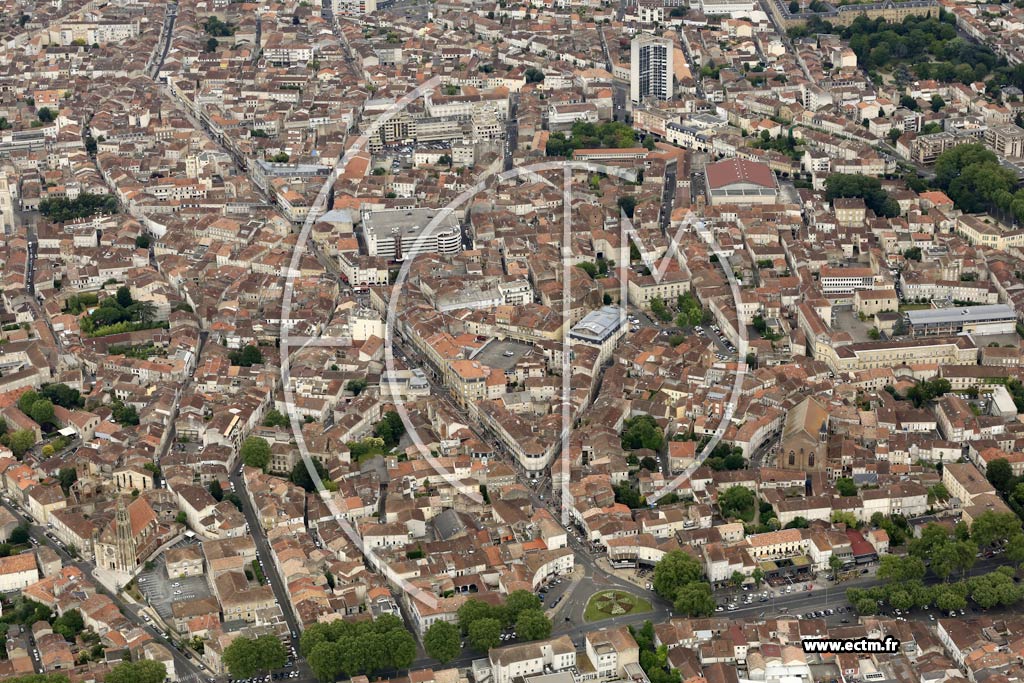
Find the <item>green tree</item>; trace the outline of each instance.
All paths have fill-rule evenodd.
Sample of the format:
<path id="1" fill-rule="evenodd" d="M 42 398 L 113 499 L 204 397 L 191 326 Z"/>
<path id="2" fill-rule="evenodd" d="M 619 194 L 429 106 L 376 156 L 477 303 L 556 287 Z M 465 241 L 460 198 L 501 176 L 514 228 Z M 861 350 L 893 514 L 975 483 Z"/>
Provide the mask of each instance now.
<path id="1" fill-rule="evenodd" d="M 711 587 L 708 583 L 701 581 L 694 581 L 683 585 L 678 589 L 673 605 L 676 612 L 681 615 L 694 618 L 711 616 L 714 612 L 716 605 L 712 593 Z"/>
<path id="2" fill-rule="evenodd" d="M 437 621 L 428 628 L 424 636 L 424 646 L 428 655 L 444 665 L 455 659 L 461 653 L 461 637 L 458 627 L 448 622 L 442 621 Z"/>
<path id="3" fill-rule="evenodd" d="M 24 393 L 18 398 L 17 405 L 19 410 L 27 415 L 29 415 L 34 404 L 41 397 L 35 391 L 29 390 Z"/>
<path id="4" fill-rule="evenodd" d="M 458 608 L 457 614 L 459 627 L 463 634 L 468 634 L 470 626 L 476 621 L 483 619 L 498 618 L 499 612 L 489 604 L 476 599 L 471 598 Z"/>
<path id="5" fill-rule="evenodd" d="M 323 683 L 332 683 L 343 674 L 345 661 L 343 644 L 334 642 L 319 642 L 305 657 L 315 677 Z"/>
<path id="6" fill-rule="evenodd" d="M 866 206 L 879 216 L 886 217 L 894 217 L 900 214 L 899 205 L 882 187 L 879 179 L 862 175 L 848 174 L 831 174 L 826 179 L 826 197 L 829 202 L 837 198 L 863 198 Z"/>
<path id="7" fill-rule="evenodd" d="M 53 622 L 53 631 L 59 634 L 69 641 L 74 642 L 75 638 L 83 631 L 85 627 L 83 619 L 79 610 L 75 609 L 71 609 L 64 613 Z"/>
<path id="8" fill-rule="evenodd" d="M 898 583 L 922 579 L 926 572 L 925 564 L 921 559 L 913 556 L 903 557 L 892 555 L 884 555 L 880 560 L 877 576 L 881 579 Z"/>
<path id="9" fill-rule="evenodd" d="M 841 559 L 835 554 L 831 554 L 829 558 L 829 567 L 831 571 L 834 578 L 838 578 L 839 571 L 842 569 L 843 563 Z"/>
<path id="10" fill-rule="evenodd" d="M 476 650 L 486 652 L 500 644 L 500 637 L 502 630 L 502 624 L 500 620 L 496 618 L 484 618 L 473 621 L 469 626 L 468 635 L 469 641 Z"/>
<path id="11" fill-rule="evenodd" d="M 50 400 L 40 398 L 33 403 L 28 414 L 35 422 L 42 426 L 53 423 L 54 419 L 54 407 Z"/>
<path id="12" fill-rule="evenodd" d="M 20 545 L 27 543 L 30 537 L 29 528 L 26 524 L 20 524 L 12 531 L 8 540 L 13 544 Z"/>
<path id="13" fill-rule="evenodd" d="M 77 471 L 75 467 L 67 467 L 59 469 L 58 480 L 60 485 L 65 494 L 68 495 L 69 490 L 77 480 Z"/>
<path id="14" fill-rule="evenodd" d="M 1004 494 L 1008 493 L 1011 485 L 1015 481 L 1011 466 L 1006 458 L 998 458 L 991 461 L 988 465 L 986 471 L 986 476 L 989 482 L 999 491 Z"/>
<path id="15" fill-rule="evenodd" d="M 136 408 L 132 405 L 128 405 L 116 399 L 112 404 L 112 416 L 116 422 L 124 426 L 129 426 L 138 425 L 140 421 Z"/>
<path id="16" fill-rule="evenodd" d="M 664 439 L 663 431 L 652 416 L 646 414 L 642 414 L 625 420 L 621 440 L 622 449 L 633 450 L 644 448 L 656 451 L 661 449 Z"/>
<path id="17" fill-rule="evenodd" d="M 351 392 L 357 396 L 366 388 L 367 384 L 366 379 L 352 379 L 347 382 L 345 386 L 346 390 Z"/>
<path id="18" fill-rule="evenodd" d="M 223 500 L 224 492 L 219 480 L 213 479 L 210 483 L 208 487 L 209 492 L 214 499 L 219 502 Z"/>
<path id="19" fill-rule="evenodd" d="M 989 573 L 969 578 L 967 582 L 971 599 L 984 609 L 1000 606 L 1007 607 L 1021 600 L 1023 588 L 1014 582 L 1014 569 L 1003 566 Z"/>
<path id="20" fill-rule="evenodd" d="M 134 303 L 129 286 L 120 286 L 116 291 L 115 298 L 118 305 L 123 308 L 127 308 Z"/>
<path id="21" fill-rule="evenodd" d="M 270 462 L 271 453 L 269 443 L 261 437 L 251 436 L 246 438 L 241 447 L 240 454 L 243 463 L 248 466 L 259 468 L 265 472 Z"/>
<path id="22" fill-rule="evenodd" d="M 251 678 L 260 670 L 258 665 L 260 657 L 256 649 L 255 640 L 245 637 L 237 637 L 232 643 L 225 648 L 222 654 L 222 661 L 232 677 L 238 679 Z"/>
<path id="23" fill-rule="evenodd" d="M 229 359 L 231 364 L 243 367 L 262 364 L 264 361 L 263 355 L 258 346 L 254 345 L 247 345 L 242 349 L 229 353 Z"/>
<path id="24" fill-rule="evenodd" d="M 542 603 L 539 597 L 530 591 L 522 590 L 516 590 L 509 594 L 505 601 L 504 608 L 507 614 L 506 621 L 509 624 L 514 623 L 522 612 L 530 610 L 542 610 Z"/>
<path id="25" fill-rule="evenodd" d="M 701 581 L 704 573 L 702 563 L 682 550 L 674 550 L 667 552 L 654 568 L 653 587 L 656 593 L 667 600 L 674 601 L 679 587 L 689 583 Z"/>
<path id="26" fill-rule="evenodd" d="M 37 112 L 37 116 L 38 120 L 44 123 L 49 123 L 53 122 L 56 118 L 56 113 L 51 109 L 47 107 L 42 107 Z"/>
<path id="27" fill-rule="evenodd" d="M 750 489 L 744 486 L 732 486 L 719 495 L 718 501 L 723 517 L 728 518 L 737 517 L 749 522 L 753 517 L 755 495 Z"/>
<path id="28" fill-rule="evenodd" d="M 971 525 L 971 538 L 980 549 L 990 547 L 998 541 L 1004 541 L 1022 533 L 1021 521 L 1013 512 L 1000 513 L 992 511 L 985 511 Z"/>
<path id="29" fill-rule="evenodd" d="M 400 415 L 394 411 L 389 411 L 383 415 L 381 421 L 376 424 L 374 428 L 374 435 L 384 440 L 384 445 L 389 449 L 396 447 L 399 443 L 406 430 Z"/>
<path id="30" fill-rule="evenodd" d="M 21 429 L 10 434 L 8 444 L 15 457 L 19 458 L 32 448 L 36 442 L 36 436 L 33 431 L 26 429 Z"/>
<path id="31" fill-rule="evenodd" d="M 765 577 L 763 572 L 760 567 L 755 567 L 750 577 L 755 581 L 755 587 L 759 589 L 763 582 Z"/>
<path id="32" fill-rule="evenodd" d="M 40 390 L 40 396 L 49 400 L 54 404 L 70 410 L 83 407 L 85 403 L 79 391 L 61 383 L 45 384 Z"/>
<path id="33" fill-rule="evenodd" d="M 665 302 L 661 297 L 654 297 L 650 303 L 650 307 L 652 314 L 662 322 L 669 322 L 672 318 L 671 312 L 669 311 Z"/>
<path id="34" fill-rule="evenodd" d="M 965 144 L 948 150 L 939 155 L 935 163 L 936 183 L 954 202 L 958 208 L 966 212 L 978 212 L 986 210 L 994 204 L 997 197 L 1005 197 L 1016 184 L 1016 179 L 1013 173 L 1001 166 L 996 155 L 981 144 Z"/>
<path id="35" fill-rule="evenodd" d="M 222 653 L 222 660 L 233 678 L 248 678 L 258 673 L 268 673 L 272 670 L 282 668 L 287 660 L 287 651 L 280 639 L 272 635 L 263 635 L 254 639 L 242 636 L 236 638 Z"/>
<path id="36" fill-rule="evenodd" d="M 72 200 L 61 198 L 46 199 L 40 202 L 39 211 L 43 215 L 58 223 L 63 223 L 77 219 L 90 217 L 97 214 L 117 214 L 117 199 L 109 195 L 99 195 L 88 193 L 81 193 L 76 199 Z"/>
<path id="37" fill-rule="evenodd" d="M 785 529 L 804 529 L 809 528 L 810 524 L 809 520 L 802 516 L 796 516 L 790 522 L 786 524 Z"/>
<path id="38" fill-rule="evenodd" d="M 847 477 L 842 477 L 836 480 L 836 489 L 840 496 L 845 497 L 857 496 L 857 487 L 851 478 Z"/>
<path id="39" fill-rule="evenodd" d="M 316 490 L 316 483 L 313 479 L 304 459 L 299 459 L 294 465 L 289 477 L 290 481 L 308 492 L 312 492 Z M 328 473 L 326 469 L 317 457 L 311 457 L 317 477 L 317 481 L 321 482 L 328 477 Z"/>
<path id="40" fill-rule="evenodd" d="M 534 609 L 528 609 L 520 612 L 515 623 L 516 632 L 519 638 L 526 640 L 541 640 L 550 637 L 552 628 L 551 622 L 545 615 L 542 609 L 536 608 Z"/>
<path id="41" fill-rule="evenodd" d="M 266 415 L 262 424 L 267 427 L 279 427 L 286 428 L 289 424 L 289 418 L 276 409 L 270 409 Z"/>
<path id="42" fill-rule="evenodd" d="M 105 683 L 163 683 L 167 676 L 166 666 L 161 662 L 143 659 L 133 662 L 123 662 L 112 669 L 105 679 Z"/>
<path id="43" fill-rule="evenodd" d="M 975 564 L 977 552 L 977 545 L 971 541 L 956 541 L 950 540 L 934 550 L 930 556 L 931 562 L 930 567 L 932 572 L 941 579 L 946 580 L 956 572 L 966 573 Z"/>

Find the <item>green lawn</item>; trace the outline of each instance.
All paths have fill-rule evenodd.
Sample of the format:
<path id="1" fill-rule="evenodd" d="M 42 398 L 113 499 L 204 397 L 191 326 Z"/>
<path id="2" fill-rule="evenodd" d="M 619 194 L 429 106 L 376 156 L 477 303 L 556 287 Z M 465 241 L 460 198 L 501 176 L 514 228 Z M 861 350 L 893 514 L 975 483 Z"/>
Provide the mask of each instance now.
<path id="1" fill-rule="evenodd" d="M 899 309 L 900 312 L 904 311 L 919 310 L 927 310 L 931 308 L 931 305 L 927 303 L 903 303 L 905 304 L 900 304 Z"/>
<path id="2" fill-rule="evenodd" d="M 651 611 L 651 603 L 647 600 L 620 590 L 607 590 L 594 594 L 588 601 L 583 618 L 588 622 L 597 621 L 626 614 L 638 614 Z"/>

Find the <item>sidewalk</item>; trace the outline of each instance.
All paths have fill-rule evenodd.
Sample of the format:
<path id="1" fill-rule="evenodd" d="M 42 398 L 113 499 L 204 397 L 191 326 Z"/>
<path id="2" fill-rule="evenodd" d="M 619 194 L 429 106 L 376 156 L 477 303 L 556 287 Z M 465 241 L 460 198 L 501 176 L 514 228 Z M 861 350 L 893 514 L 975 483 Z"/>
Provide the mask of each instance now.
<path id="1" fill-rule="evenodd" d="M 612 567 L 606 556 L 598 557 L 595 562 L 603 572 L 610 574 L 619 579 L 627 581 L 641 589 L 646 589 L 646 584 L 652 581 L 653 571 L 642 577 L 636 576 L 636 569 L 618 569 Z"/>

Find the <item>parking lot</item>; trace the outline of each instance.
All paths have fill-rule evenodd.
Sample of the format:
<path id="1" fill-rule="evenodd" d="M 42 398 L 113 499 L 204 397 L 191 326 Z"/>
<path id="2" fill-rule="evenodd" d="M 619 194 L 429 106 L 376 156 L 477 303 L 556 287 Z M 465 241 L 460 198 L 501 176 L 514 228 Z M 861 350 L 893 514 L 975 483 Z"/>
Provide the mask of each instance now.
<path id="1" fill-rule="evenodd" d="M 154 562 L 154 569 L 142 571 L 138 577 L 137 584 L 140 591 L 149 603 L 165 621 L 171 617 L 172 603 L 210 597 L 211 593 L 203 575 L 183 578 L 168 577 L 163 553 Z M 193 540 L 186 539 L 171 547 L 178 548 L 194 543 Z"/>

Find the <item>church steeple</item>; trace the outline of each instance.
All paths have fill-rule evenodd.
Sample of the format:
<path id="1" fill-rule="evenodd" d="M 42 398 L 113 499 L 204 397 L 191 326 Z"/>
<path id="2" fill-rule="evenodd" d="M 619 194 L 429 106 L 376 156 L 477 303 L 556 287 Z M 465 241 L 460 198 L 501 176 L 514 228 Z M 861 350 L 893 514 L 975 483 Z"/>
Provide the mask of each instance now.
<path id="1" fill-rule="evenodd" d="M 136 545 L 132 530 L 131 522 L 124 496 L 119 496 L 115 518 L 116 548 L 116 569 L 129 572 L 134 570 L 136 563 Z"/>

